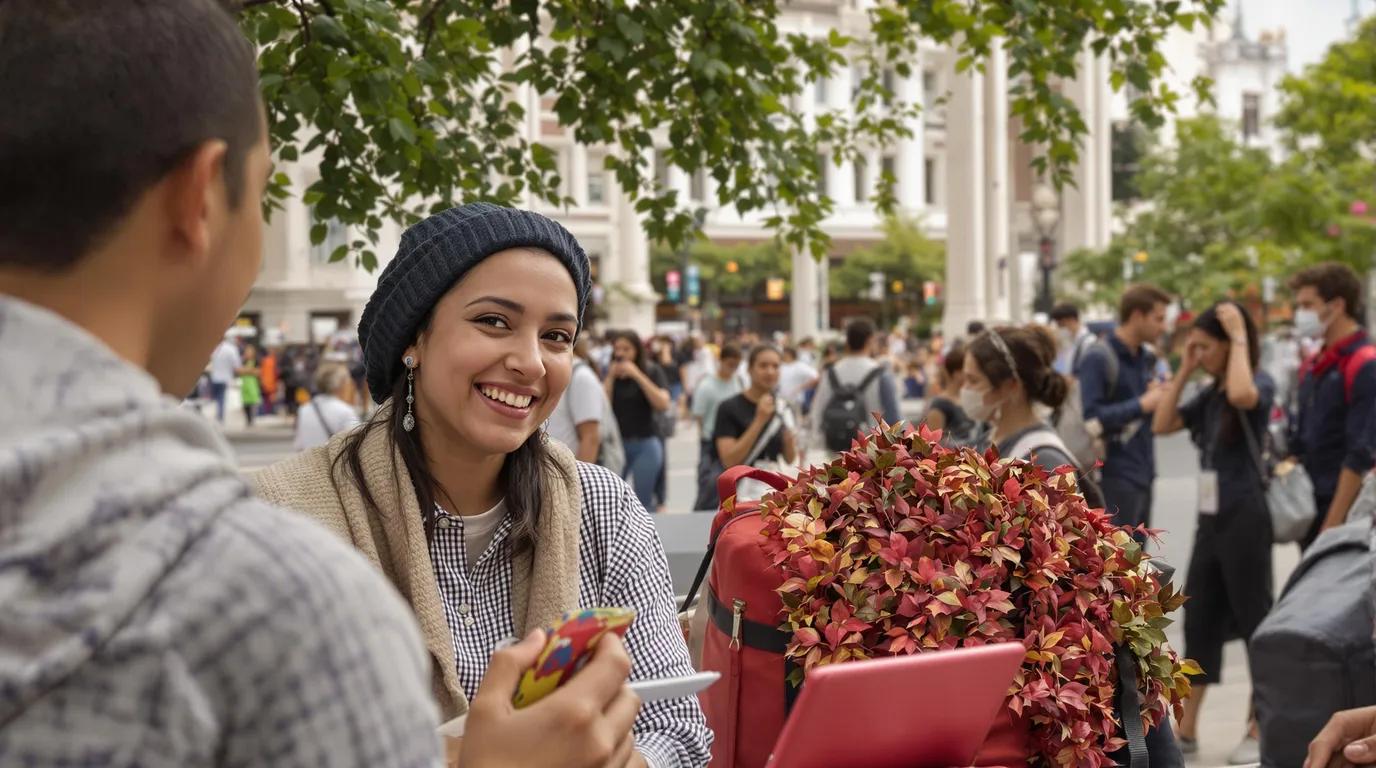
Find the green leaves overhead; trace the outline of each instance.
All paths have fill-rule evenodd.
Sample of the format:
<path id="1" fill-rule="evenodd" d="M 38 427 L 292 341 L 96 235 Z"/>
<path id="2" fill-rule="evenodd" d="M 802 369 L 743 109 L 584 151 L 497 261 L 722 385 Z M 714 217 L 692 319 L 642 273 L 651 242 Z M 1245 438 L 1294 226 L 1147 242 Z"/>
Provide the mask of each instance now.
<path id="1" fill-rule="evenodd" d="M 377 230 L 383 218 L 408 223 L 432 210 L 479 198 L 517 204 L 529 196 L 558 206 L 571 203 L 553 155 L 528 128 L 545 120 L 527 112 L 529 91 L 540 94 L 552 118 L 578 142 L 609 146 L 608 168 L 636 200 L 651 238 L 678 247 L 692 236 L 695 218 L 669 191 L 656 187 L 651 150 L 664 146 L 667 162 L 689 173 L 702 168 L 715 180 L 719 201 L 743 212 L 764 211 L 781 244 L 822 257 L 829 247 L 821 226 L 834 204 L 818 192 L 818 154 L 841 161 L 909 135 L 920 106 L 901 99 L 893 77 L 917 76 L 918 48 L 933 42 L 949 46 L 965 68 L 981 66 L 996 45 L 1008 48 L 1013 112 L 1023 128 L 1023 139 L 1048 147 L 1039 160 L 1058 181 L 1067 180 L 1086 126 L 1073 105 L 1056 91 L 1088 48 L 1107 56 L 1116 84 L 1135 83 L 1142 94 L 1132 106 L 1139 118 L 1151 122 L 1179 96 L 1154 83 L 1165 65 L 1157 46 L 1170 28 L 1203 22 L 1219 10 L 1224 0 L 1169 1 L 901 0 L 867 10 L 870 34 L 857 40 L 834 30 L 818 36 L 783 30 L 779 0 L 545 0 L 246 0 L 241 24 L 260 51 L 263 90 L 277 158 L 320 160 L 318 211 L 368 232 L 368 245 L 355 257 L 374 264 Z M 818 78 L 831 76 L 854 90 L 847 104 L 807 118 L 797 106 Z M 892 178 L 884 178 L 872 197 L 884 213 L 895 206 Z M 275 181 L 274 202 L 285 191 Z"/>

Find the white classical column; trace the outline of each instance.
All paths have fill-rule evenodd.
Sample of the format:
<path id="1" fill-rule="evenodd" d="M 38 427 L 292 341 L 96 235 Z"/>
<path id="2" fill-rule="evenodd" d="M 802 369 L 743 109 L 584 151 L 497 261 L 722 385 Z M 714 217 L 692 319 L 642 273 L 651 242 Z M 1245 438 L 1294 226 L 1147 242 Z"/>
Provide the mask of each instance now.
<path id="1" fill-rule="evenodd" d="M 984 243 L 986 279 L 986 297 L 990 315 L 987 319 L 1018 320 L 1012 299 L 1013 269 L 1010 232 L 1011 188 L 1009 169 L 1008 123 L 1009 112 L 1007 95 L 1008 85 L 1006 51 L 1001 47 L 993 47 L 986 62 L 984 82 L 984 122 L 985 198 Z"/>
<path id="2" fill-rule="evenodd" d="M 920 114 L 912 126 L 912 137 L 900 140 L 896 150 L 895 172 L 897 179 L 896 193 L 899 205 L 905 212 L 912 213 L 925 209 L 925 114 Z M 900 78 L 898 85 L 900 102 L 907 104 L 923 104 L 925 99 L 922 75 L 926 54 L 920 52 L 908 77 Z"/>
<path id="3" fill-rule="evenodd" d="M 1088 130 L 1079 151 L 1079 159 L 1073 174 L 1075 184 L 1062 190 L 1062 210 L 1061 229 L 1057 244 L 1058 257 L 1079 248 L 1100 248 L 1107 245 L 1110 225 L 1111 201 L 1110 135 L 1108 117 L 1110 107 L 1105 91 L 1106 66 L 1088 50 L 1078 56 L 1079 72 L 1075 79 L 1067 83 L 1068 96 L 1080 111 Z"/>
<path id="4" fill-rule="evenodd" d="M 576 206 L 582 207 L 587 205 L 588 154 L 586 146 L 575 143 L 569 147 L 570 157 L 569 182 L 570 195 L 575 201 Z"/>
<path id="5" fill-rule="evenodd" d="M 821 290 L 820 273 L 821 267 L 805 249 L 795 249 L 792 256 L 792 280 L 790 298 L 790 332 L 793 339 L 800 340 L 810 337 L 816 337 L 821 329 L 821 321 L 824 313 L 822 303 L 828 300 L 827 293 Z"/>
<path id="6" fill-rule="evenodd" d="M 617 185 L 613 192 L 616 196 L 614 220 L 615 240 L 611 245 L 616 263 L 615 279 L 608 277 L 603 280 L 607 293 L 608 313 L 613 327 L 632 329 L 641 334 L 649 335 L 653 330 L 655 304 L 658 298 L 649 281 L 649 244 L 639 214 L 630 198 Z"/>
<path id="7" fill-rule="evenodd" d="M 987 308 L 984 262 L 984 163 L 983 74 L 973 69 L 959 75 L 948 65 L 947 74 L 951 95 L 948 111 L 946 170 L 947 256 L 943 329 L 948 342 L 961 337 L 969 320 L 985 319 Z"/>

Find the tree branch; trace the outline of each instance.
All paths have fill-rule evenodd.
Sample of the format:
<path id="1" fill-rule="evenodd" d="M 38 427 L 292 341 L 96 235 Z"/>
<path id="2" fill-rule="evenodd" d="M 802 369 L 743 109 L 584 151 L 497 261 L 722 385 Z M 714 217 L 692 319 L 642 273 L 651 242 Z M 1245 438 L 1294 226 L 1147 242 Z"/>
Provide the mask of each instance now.
<path id="1" fill-rule="evenodd" d="M 284 0 L 241 0 L 238 4 L 238 10 L 242 11 L 257 6 L 271 4 L 279 4 Z"/>

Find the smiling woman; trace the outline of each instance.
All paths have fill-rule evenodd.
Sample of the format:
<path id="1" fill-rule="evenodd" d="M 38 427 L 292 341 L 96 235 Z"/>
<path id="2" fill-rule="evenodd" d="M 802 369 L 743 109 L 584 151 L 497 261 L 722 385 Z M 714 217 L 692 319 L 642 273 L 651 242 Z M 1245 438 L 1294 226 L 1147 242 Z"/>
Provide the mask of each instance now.
<path id="1" fill-rule="evenodd" d="M 371 421 L 323 446 L 265 471 L 257 480 L 261 495 L 308 513 L 346 538 L 386 573 L 415 610 L 433 657 L 436 693 L 446 718 L 465 713 L 499 641 L 553 623 L 568 610 L 604 606 L 631 607 L 638 614 L 625 640 L 635 663 L 632 679 L 668 678 L 693 673 L 676 617 L 665 555 L 648 515 L 623 481 L 596 465 L 582 463 L 540 430 L 570 382 L 576 340 L 591 290 L 588 258 L 573 237 L 557 223 L 534 213 L 479 203 L 444 211 L 408 229 L 365 311 L 359 329 L 371 392 L 382 407 Z M 627 753 L 656 766 L 705 765 L 710 737 L 695 698 L 646 704 L 625 739 Z"/>

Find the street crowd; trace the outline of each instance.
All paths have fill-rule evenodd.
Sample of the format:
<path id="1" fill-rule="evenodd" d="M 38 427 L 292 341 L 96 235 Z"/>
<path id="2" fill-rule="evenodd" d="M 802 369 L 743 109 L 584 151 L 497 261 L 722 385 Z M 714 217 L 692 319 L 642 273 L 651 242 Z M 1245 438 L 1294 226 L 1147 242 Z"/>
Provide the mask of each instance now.
<path id="1" fill-rule="evenodd" d="M 904 397 L 929 404 L 921 420 L 950 444 L 1074 471 L 1084 496 L 1149 545 L 1155 469 L 1154 436 L 1187 430 L 1200 455 L 1198 536 L 1184 572 L 1186 651 L 1205 671 L 1180 720 L 1148 733 L 1151 766 L 1177 765 L 1197 746 L 1199 705 L 1221 666 L 1224 641 L 1260 637 L 1273 613 L 1274 489 L 1307 478 L 1298 545 L 1309 550 L 1351 525 L 1376 455 L 1376 355 L 1363 325 L 1365 289 L 1349 267 L 1326 263 L 1293 275 L 1294 320 L 1266 338 L 1253 310 L 1227 298 L 1167 329 L 1173 296 L 1146 284 L 1124 291 L 1112 326 L 1095 333 L 1074 305 L 1059 305 L 1041 325 L 971 325 L 963 339 L 918 338 L 904 325 L 882 333 L 869 318 L 850 319 L 838 338 L 773 338 L 751 333 L 642 340 L 633 331 L 585 332 L 593 280 L 587 253 L 562 225 L 533 212 L 474 202 L 436 213 L 407 229 L 360 321 L 357 348 L 324 352 L 257 349 L 224 335 L 260 269 L 263 199 L 272 164 L 252 47 L 214 0 L 148 0 L 127 4 L 10 0 L 0 3 L 0 496 L 0 765 L 704 766 L 715 738 L 695 697 L 642 702 L 626 683 L 694 673 L 653 513 L 666 507 L 666 440 L 688 419 L 700 435 L 695 509 L 716 510 L 715 478 L 742 464 L 784 473 L 848 447 L 858 430 L 901 421 Z M 512 706 L 512 691 L 540 657 L 547 628 L 572 610 L 601 606 L 632 608 L 636 617 L 623 639 L 608 633 L 569 682 L 527 708 Z M 227 391 L 237 385 L 247 420 L 280 407 L 295 415 L 298 454 L 246 481 L 214 423 L 177 401 L 197 390 L 223 420 Z M 1376 764 L 1376 709 L 1323 713 L 1331 722 L 1304 745 L 1310 765 Z M 1236 761 L 1255 762 L 1269 721 L 1260 707 Z M 440 723 L 467 714 L 464 738 L 441 740 Z M 760 498 L 766 488 L 741 484 L 738 499 Z"/>

